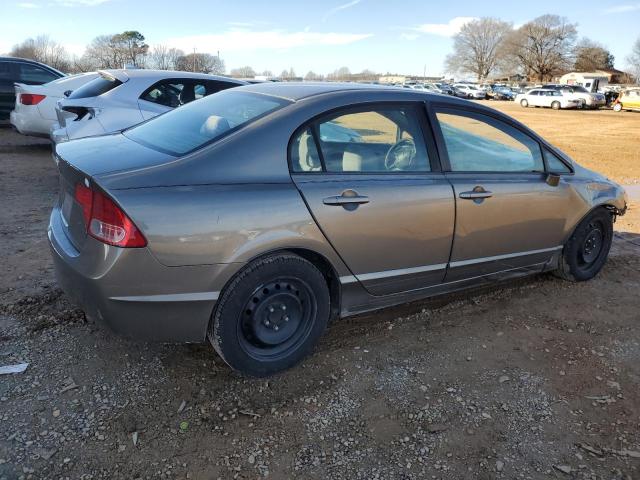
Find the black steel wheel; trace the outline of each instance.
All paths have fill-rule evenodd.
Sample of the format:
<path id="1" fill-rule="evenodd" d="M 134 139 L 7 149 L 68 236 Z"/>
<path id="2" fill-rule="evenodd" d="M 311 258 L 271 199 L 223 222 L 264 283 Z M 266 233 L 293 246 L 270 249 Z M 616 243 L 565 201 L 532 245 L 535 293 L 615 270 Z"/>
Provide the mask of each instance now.
<path id="1" fill-rule="evenodd" d="M 299 362 L 311 352 L 325 328 L 330 315 L 330 298 L 326 279 L 314 265 L 299 256 L 291 254 L 280 254 L 259 259 L 236 275 L 225 289 L 216 307 L 209 330 L 209 339 L 218 353 L 233 369 L 251 376 L 267 376 L 291 367 Z"/>
<path id="2" fill-rule="evenodd" d="M 613 233 L 613 225 L 611 212 L 603 208 L 599 208 L 587 216 L 578 226 L 564 247 L 559 267 L 556 273 L 561 277 L 573 281 L 582 281 L 591 279 L 600 271 L 606 262 L 612 241 Z"/>

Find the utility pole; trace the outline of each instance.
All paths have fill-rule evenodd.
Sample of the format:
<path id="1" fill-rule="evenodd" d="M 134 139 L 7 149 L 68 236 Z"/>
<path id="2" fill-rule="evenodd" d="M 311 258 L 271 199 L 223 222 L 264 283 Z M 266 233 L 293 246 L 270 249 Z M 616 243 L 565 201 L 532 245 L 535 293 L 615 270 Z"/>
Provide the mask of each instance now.
<path id="1" fill-rule="evenodd" d="M 193 51 L 193 56 L 192 69 L 194 73 L 196 70 L 196 49 L 194 46 Z"/>

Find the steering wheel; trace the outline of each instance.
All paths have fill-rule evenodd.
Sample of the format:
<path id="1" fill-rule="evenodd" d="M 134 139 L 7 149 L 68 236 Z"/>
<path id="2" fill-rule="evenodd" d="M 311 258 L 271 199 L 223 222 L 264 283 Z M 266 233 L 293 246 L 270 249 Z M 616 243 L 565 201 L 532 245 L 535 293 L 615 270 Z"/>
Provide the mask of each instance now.
<path id="1" fill-rule="evenodd" d="M 416 148 L 412 139 L 402 139 L 390 148 L 386 154 L 384 163 L 387 170 L 410 170 L 416 157 Z"/>

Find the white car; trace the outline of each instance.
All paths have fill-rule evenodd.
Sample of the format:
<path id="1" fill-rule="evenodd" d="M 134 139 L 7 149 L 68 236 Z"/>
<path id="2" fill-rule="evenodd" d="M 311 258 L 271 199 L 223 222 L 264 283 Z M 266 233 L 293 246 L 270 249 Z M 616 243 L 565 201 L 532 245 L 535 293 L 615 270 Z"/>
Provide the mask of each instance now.
<path id="1" fill-rule="evenodd" d="M 557 110 L 558 109 L 577 108 L 580 102 L 570 95 L 558 90 L 538 88 L 535 88 L 524 93 L 518 94 L 515 98 L 515 102 L 519 102 L 522 107 L 534 106 L 539 107 L 549 107 Z"/>
<path id="2" fill-rule="evenodd" d="M 558 90 L 578 101 L 579 108 L 583 108 L 583 107 L 596 109 L 602 106 L 606 105 L 606 99 L 603 93 L 592 93 L 582 86 L 576 85 L 557 85 L 553 84 L 551 85 L 546 85 L 542 88 Z"/>
<path id="3" fill-rule="evenodd" d="M 50 138 L 54 144 L 74 139 L 116 132 L 137 124 L 192 101 L 225 89 L 247 84 L 243 81 L 225 77 L 190 72 L 155 70 L 100 70 L 96 78 L 75 91 L 67 98 L 57 102 L 56 111 L 58 122 L 51 126 Z"/>
<path id="4" fill-rule="evenodd" d="M 76 75 L 62 77 L 41 85 L 28 85 L 20 82 L 14 84 L 16 98 L 14 110 L 10 114 L 10 123 L 22 134 L 27 135 L 48 137 L 51 126 L 57 119 L 55 108 L 57 101 L 72 93 L 71 92 L 99 76 L 95 71 Z"/>
<path id="5" fill-rule="evenodd" d="M 456 91 L 456 96 L 463 96 L 470 99 L 486 99 L 486 92 L 480 89 L 473 85 L 469 84 L 454 84 L 453 86 L 457 92 Z"/>

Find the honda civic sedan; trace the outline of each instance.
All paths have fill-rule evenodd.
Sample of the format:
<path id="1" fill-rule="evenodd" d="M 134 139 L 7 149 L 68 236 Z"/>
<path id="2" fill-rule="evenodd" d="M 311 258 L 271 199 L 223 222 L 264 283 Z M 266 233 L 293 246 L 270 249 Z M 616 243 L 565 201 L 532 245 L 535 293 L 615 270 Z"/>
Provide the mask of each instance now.
<path id="1" fill-rule="evenodd" d="M 618 184 L 582 167 L 520 123 L 496 111 L 464 100 L 405 89 L 347 84 L 262 83 L 222 91 L 119 133 L 57 144 L 54 152 L 61 178 L 60 198 L 51 215 L 48 233 L 59 283 L 93 318 L 128 336 L 162 341 L 201 342 L 208 340 L 235 371 L 263 377 L 293 366 L 311 352 L 330 320 L 501 280 L 549 271 L 569 281 L 591 280 L 604 266 L 612 241 L 612 221 L 626 210 L 626 194 Z M 338 127 L 352 135 L 322 134 Z"/>

